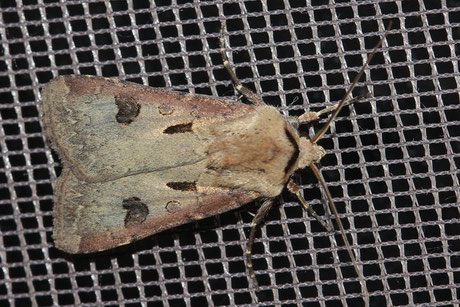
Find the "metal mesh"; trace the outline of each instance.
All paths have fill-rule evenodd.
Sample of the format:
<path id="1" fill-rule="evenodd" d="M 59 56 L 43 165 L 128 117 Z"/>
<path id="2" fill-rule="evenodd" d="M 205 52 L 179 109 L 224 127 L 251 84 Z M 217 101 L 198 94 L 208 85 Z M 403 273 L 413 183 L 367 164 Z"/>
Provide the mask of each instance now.
<path id="1" fill-rule="evenodd" d="M 370 91 L 374 98 L 344 109 L 330 131 L 320 143 L 329 153 L 322 159 L 322 169 L 364 272 L 374 306 L 405 305 L 451 306 L 459 304 L 460 258 L 459 190 L 460 138 L 459 70 L 460 26 L 460 3 L 454 0 L 384 1 L 200 1 L 67 1 L 1 0 L 0 5 L 0 105 L 1 123 L 0 228 L 0 306 L 32 306 L 66 305 L 178 306 L 277 305 L 331 306 L 363 304 L 361 290 L 351 263 L 338 233 L 328 233 L 300 207 L 293 196 L 286 192 L 281 195 L 278 207 L 271 211 L 256 239 L 254 254 L 255 269 L 261 286 L 259 293 L 250 287 L 244 260 L 244 250 L 251 220 L 258 204 L 248 204 L 240 209 L 160 233 L 130 245 L 100 254 L 73 257 L 54 248 L 51 240 L 53 189 L 60 166 L 59 158 L 47 147 L 40 120 L 40 88 L 52 78 L 65 74 L 88 74 L 116 77 L 154 86 L 218 96 L 236 96 L 230 80 L 222 65 L 217 42 L 221 20 L 226 20 L 229 54 L 241 80 L 286 115 L 299 115 L 306 110 L 318 110 L 339 101 L 352 79 L 382 35 L 389 20 L 394 20 L 393 28 L 353 94 Z M 294 177 L 317 212 L 328 217 L 324 196 L 309 170 L 302 170 Z M 323 120 L 304 131 L 311 134 L 321 126 Z"/>

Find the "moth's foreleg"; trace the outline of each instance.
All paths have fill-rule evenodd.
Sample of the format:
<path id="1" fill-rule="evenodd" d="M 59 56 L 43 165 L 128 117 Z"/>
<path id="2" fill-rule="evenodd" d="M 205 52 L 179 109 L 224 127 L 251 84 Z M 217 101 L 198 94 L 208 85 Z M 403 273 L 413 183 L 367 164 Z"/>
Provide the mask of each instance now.
<path id="1" fill-rule="evenodd" d="M 225 22 L 223 20 L 221 24 L 221 29 L 219 39 L 220 47 L 220 51 L 223 62 L 225 68 L 229 74 L 234 84 L 236 90 L 245 97 L 250 102 L 255 105 L 265 105 L 262 99 L 255 93 L 243 85 L 240 80 L 237 76 L 235 71 L 231 65 L 229 61 L 228 57 L 226 53 L 227 52 L 224 35 L 225 26 Z"/>
<path id="2" fill-rule="evenodd" d="M 253 282 L 256 289 L 258 286 L 257 280 L 255 275 L 253 266 L 252 261 L 252 250 L 256 232 L 258 227 L 263 221 L 265 217 L 273 205 L 275 200 L 269 199 L 264 202 L 258 210 L 251 223 L 251 228 L 245 253 L 246 255 L 246 264 L 248 271 L 248 273 Z"/>
<path id="3" fill-rule="evenodd" d="M 326 114 L 332 112 L 337 109 L 340 103 L 337 103 L 333 105 L 316 112 L 307 112 L 299 116 L 298 119 L 300 123 L 308 123 L 317 120 L 324 114 Z M 372 97 L 370 93 L 366 93 L 358 96 L 345 102 L 343 106 L 346 106 L 357 102 L 363 99 Z"/>
<path id="4" fill-rule="evenodd" d="M 309 212 L 311 216 L 317 220 L 326 230 L 330 232 L 334 231 L 334 229 L 318 216 L 316 212 L 311 208 L 310 204 L 306 201 L 301 193 L 298 185 L 291 179 L 288 183 L 287 186 L 288 190 L 292 193 L 295 194 L 302 206 Z"/>

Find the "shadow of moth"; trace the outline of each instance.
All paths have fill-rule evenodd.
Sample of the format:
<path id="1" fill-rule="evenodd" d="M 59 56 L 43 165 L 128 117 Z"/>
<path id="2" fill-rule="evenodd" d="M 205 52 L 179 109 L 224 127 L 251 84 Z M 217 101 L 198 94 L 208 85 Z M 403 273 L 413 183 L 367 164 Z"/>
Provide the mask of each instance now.
<path id="1" fill-rule="evenodd" d="M 254 218 L 246 252 L 250 276 L 256 281 L 250 257 L 256 229 L 286 184 L 308 210 L 308 204 L 290 178 L 296 170 L 311 167 L 321 183 L 325 186 L 324 180 L 315 164 L 325 155 L 324 149 L 316 143 L 323 135 L 342 107 L 347 103 L 346 99 L 381 42 L 375 49 L 340 103 L 323 111 L 306 113 L 297 119 L 297 124 L 317 119 L 323 113 L 334 111 L 326 125 L 311 139 L 300 137 L 291 120 L 284 117 L 273 107 L 265 104 L 260 97 L 242 85 L 230 65 L 226 54 L 223 33 L 220 40 L 223 62 L 233 81 L 237 90 L 249 100 L 250 105 L 231 100 L 160 89 L 114 79 L 77 75 L 61 76 L 47 84 L 42 91 L 45 129 L 53 147 L 62 159 L 63 171 L 57 182 L 55 197 L 53 237 L 57 248 L 69 253 L 90 253 L 109 249 L 126 244 L 173 227 L 230 210 L 257 199 L 265 199 Z M 363 287 L 365 284 L 334 207 L 336 219 Z M 332 205 L 332 198 L 326 186 L 326 195 Z"/>

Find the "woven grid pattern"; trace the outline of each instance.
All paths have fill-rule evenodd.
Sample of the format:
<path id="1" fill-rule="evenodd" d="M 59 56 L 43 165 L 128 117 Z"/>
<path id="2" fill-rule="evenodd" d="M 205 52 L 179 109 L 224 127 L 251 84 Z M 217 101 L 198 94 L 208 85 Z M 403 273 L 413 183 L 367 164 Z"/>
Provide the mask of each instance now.
<path id="1" fill-rule="evenodd" d="M 318 110 L 341 99 L 348 85 L 382 35 L 389 20 L 393 20 L 393 28 L 353 94 L 370 91 L 374 98 L 345 109 L 320 144 L 329 152 L 322 161 L 322 169 L 362 267 L 375 306 L 393 305 L 397 306 L 416 305 L 445 306 L 459 304 L 460 260 L 459 188 L 460 140 L 459 66 L 460 26 L 460 3 L 454 0 L 384 1 L 201 1 L 66 1 L 2 0 L 0 4 L 0 113 L 1 117 L 0 230 L 0 306 L 95 305 L 214 306 L 237 305 L 285 305 L 324 306 L 362 304 L 359 283 L 338 233 L 328 233 L 301 208 L 292 195 L 283 192 L 278 206 L 269 215 L 256 240 L 253 263 L 262 289 L 257 293 L 250 288 L 244 261 L 244 250 L 251 220 L 257 204 L 163 232 L 130 245 L 100 254 L 85 256 L 70 256 L 54 248 L 51 237 L 53 188 L 60 170 L 60 160 L 47 146 L 40 119 L 40 90 L 45 83 L 60 74 L 89 74 L 120 78 L 154 86 L 218 96 L 235 96 L 230 80 L 223 68 L 218 49 L 220 20 L 226 20 L 230 56 L 241 80 L 286 115 L 300 115 L 306 110 Z M 322 191 L 309 170 L 304 170 L 294 177 L 319 215 L 328 216 Z M 310 134 L 322 126 L 323 120 L 303 131 Z"/>

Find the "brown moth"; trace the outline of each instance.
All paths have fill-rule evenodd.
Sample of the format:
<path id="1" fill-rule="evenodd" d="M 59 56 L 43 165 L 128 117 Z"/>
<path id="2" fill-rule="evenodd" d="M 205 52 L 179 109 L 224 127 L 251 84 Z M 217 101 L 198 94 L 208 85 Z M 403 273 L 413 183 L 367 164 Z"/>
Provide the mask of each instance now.
<path id="1" fill-rule="evenodd" d="M 222 60 L 238 91 L 250 101 L 251 105 L 227 99 L 171 91 L 103 77 L 71 75 L 58 77 L 43 88 L 43 114 L 45 129 L 53 147 L 62 159 L 63 171 L 57 182 L 55 197 L 53 237 L 57 248 L 70 253 L 88 253 L 105 250 L 129 243 L 172 227 L 224 212 L 260 198 L 266 199 L 254 218 L 247 249 L 247 263 L 251 277 L 255 280 L 250 256 L 256 228 L 286 185 L 298 196 L 303 206 L 310 208 L 290 178 L 297 169 L 310 167 L 324 186 L 324 180 L 315 164 L 325 155 L 324 149 L 316 143 L 323 135 L 342 107 L 347 104 L 346 99 L 380 44 L 375 49 L 347 92 L 345 97 L 339 104 L 319 112 L 310 112 L 299 117 L 298 123 L 310 121 L 327 112 L 335 111 L 327 123 L 312 140 L 301 137 L 291 122 L 271 106 L 266 105 L 261 98 L 241 84 L 227 59 L 223 35 L 220 36 Z M 334 211 L 346 245 L 364 289 L 365 284 L 345 235 L 338 214 Z M 332 197 L 326 188 L 327 198 L 332 204 Z"/>

